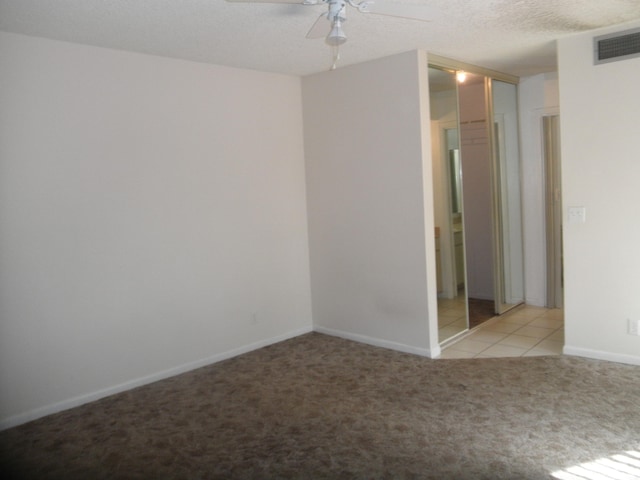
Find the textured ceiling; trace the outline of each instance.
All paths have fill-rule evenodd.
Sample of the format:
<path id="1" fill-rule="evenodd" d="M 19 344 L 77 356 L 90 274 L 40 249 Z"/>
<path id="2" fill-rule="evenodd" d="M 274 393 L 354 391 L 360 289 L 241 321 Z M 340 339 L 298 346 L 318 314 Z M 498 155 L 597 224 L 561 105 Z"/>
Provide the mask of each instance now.
<path id="1" fill-rule="evenodd" d="M 133 51 L 223 65 L 296 75 L 305 75 L 329 69 L 332 63 L 330 48 L 320 39 L 311 40 L 304 38 L 308 30 L 326 6 L 229 3 L 224 0 L 0 0 L 0 30 L 98 46 Z M 444 56 L 517 75 L 527 75 L 555 69 L 554 39 L 573 33 L 640 19 L 640 0 L 385 0 L 387 4 L 401 3 L 428 6 L 434 13 L 432 22 L 425 22 L 378 15 L 364 15 L 348 6 L 348 21 L 343 25 L 349 39 L 341 48 L 339 67 L 414 49 L 423 49 Z"/>

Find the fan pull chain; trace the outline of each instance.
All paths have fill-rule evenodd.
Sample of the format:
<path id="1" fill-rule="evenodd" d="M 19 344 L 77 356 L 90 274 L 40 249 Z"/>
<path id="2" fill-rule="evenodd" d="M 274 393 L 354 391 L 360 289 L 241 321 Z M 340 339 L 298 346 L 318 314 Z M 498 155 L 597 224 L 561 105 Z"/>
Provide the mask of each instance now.
<path id="1" fill-rule="evenodd" d="M 335 45 L 331 47 L 332 57 L 333 62 L 331 68 L 331 70 L 335 70 L 337 68 L 337 64 L 340 59 L 340 56 L 339 45 Z"/>

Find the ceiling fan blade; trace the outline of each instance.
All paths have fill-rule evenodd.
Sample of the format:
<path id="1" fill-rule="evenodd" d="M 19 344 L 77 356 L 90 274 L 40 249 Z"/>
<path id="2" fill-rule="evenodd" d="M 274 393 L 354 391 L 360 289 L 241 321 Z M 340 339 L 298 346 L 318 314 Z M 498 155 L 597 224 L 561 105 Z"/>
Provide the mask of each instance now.
<path id="1" fill-rule="evenodd" d="M 322 38 L 326 37 L 331 31 L 331 22 L 327 18 L 327 13 L 322 13 L 314 23 L 305 36 L 309 39 Z"/>
<path id="2" fill-rule="evenodd" d="M 416 20 L 428 22 L 433 21 L 433 19 L 439 17 L 440 12 L 433 8 L 426 5 L 406 4 L 387 2 L 383 0 L 376 0 L 370 3 L 364 2 L 358 10 L 363 13 L 368 13 Z"/>
<path id="3" fill-rule="evenodd" d="M 311 5 L 315 5 L 319 4 L 323 0 L 227 0 L 227 2 L 236 3 L 263 3 L 286 4 L 296 4 Z"/>

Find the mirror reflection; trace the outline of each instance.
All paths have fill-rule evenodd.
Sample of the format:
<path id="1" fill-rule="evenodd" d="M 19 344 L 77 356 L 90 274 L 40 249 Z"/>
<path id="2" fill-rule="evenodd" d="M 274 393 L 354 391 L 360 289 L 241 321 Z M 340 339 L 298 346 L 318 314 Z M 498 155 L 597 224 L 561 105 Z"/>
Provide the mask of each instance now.
<path id="1" fill-rule="evenodd" d="M 516 85 L 492 79 L 493 119 L 493 144 L 496 178 L 496 207 L 497 226 L 495 235 L 498 240 L 496 252 L 498 272 L 496 286 L 496 312 L 500 314 L 524 302 L 524 268 L 520 185 L 521 181 L 519 151 L 519 139 L 517 127 L 517 90 Z"/>
<path id="2" fill-rule="evenodd" d="M 451 208 L 452 214 L 461 214 L 462 210 L 461 174 L 460 151 L 457 144 L 457 129 L 447 129 L 447 135 L 451 133 L 456 135 L 455 147 L 449 145 L 449 140 L 447 136 L 448 143 L 449 165 L 449 177 L 451 193 Z"/>
<path id="3" fill-rule="evenodd" d="M 464 252 L 462 167 L 460 151 L 458 116 L 457 87 L 455 72 L 432 67 L 429 70 L 429 82 L 431 114 L 431 128 L 434 189 L 434 208 L 438 290 L 438 320 L 439 342 L 443 342 L 468 330 L 466 293 L 465 286 L 466 280 Z"/>
<path id="4" fill-rule="evenodd" d="M 494 266 L 492 164 L 491 136 L 487 98 L 487 78 L 483 75 L 467 72 L 465 80 L 458 85 L 461 158 L 466 266 L 466 288 L 470 330 L 495 316 Z"/>

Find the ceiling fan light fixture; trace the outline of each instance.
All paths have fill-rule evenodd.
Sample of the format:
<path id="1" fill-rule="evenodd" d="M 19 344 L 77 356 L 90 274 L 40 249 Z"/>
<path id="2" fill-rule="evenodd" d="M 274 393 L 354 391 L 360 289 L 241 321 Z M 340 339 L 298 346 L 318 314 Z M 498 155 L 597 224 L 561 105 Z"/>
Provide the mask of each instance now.
<path id="1" fill-rule="evenodd" d="M 326 43 L 332 46 L 338 46 L 343 44 L 346 42 L 347 38 L 342 28 L 342 23 L 340 19 L 336 18 L 333 23 L 331 31 L 326 38 Z"/>

